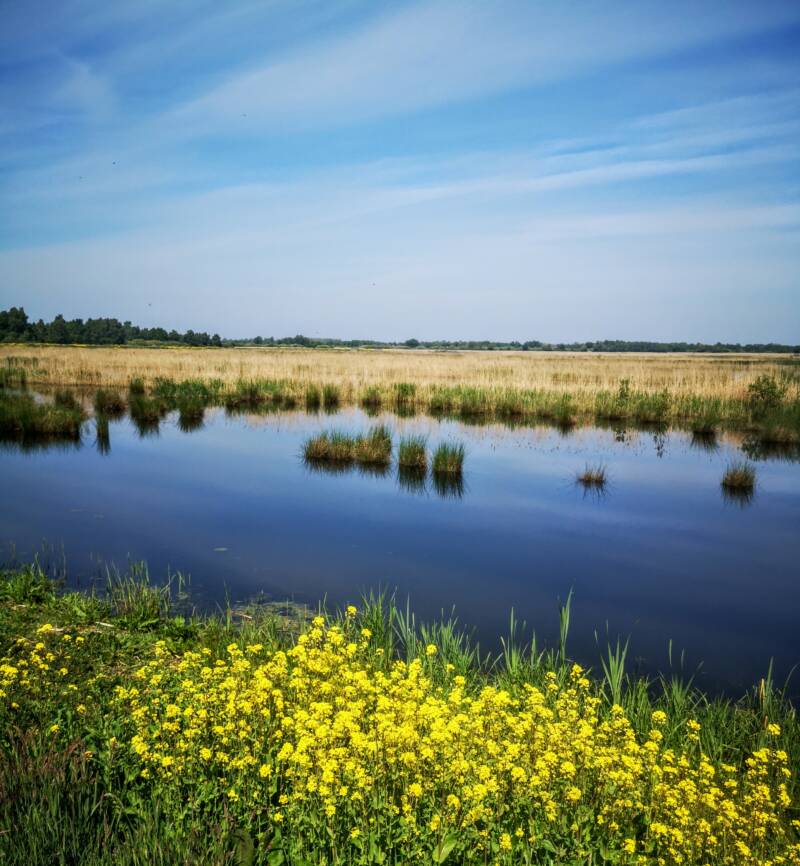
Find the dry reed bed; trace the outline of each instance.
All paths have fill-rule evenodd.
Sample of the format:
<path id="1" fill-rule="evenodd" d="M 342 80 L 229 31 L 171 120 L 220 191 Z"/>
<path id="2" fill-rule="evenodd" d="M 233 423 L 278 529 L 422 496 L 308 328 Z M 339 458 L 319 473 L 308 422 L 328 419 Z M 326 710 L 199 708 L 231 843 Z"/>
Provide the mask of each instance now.
<path id="1" fill-rule="evenodd" d="M 629 380 L 631 390 L 652 393 L 667 389 L 672 395 L 737 399 L 746 397 L 747 386 L 762 374 L 800 373 L 800 359 L 777 355 L 609 354 L 480 351 L 470 352 L 411 350 L 333 350 L 286 348 L 242 348 L 228 349 L 75 347 L 0 345 L 0 365 L 19 363 L 27 368 L 28 384 L 48 386 L 99 386 L 126 387 L 132 378 L 142 378 L 150 385 L 159 377 L 177 380 L 194 378 L 219 379 L 228 386 L 240 380 L 282 380 L 300 384 L 333 383 L 340 388 L 344 402 L 355 402 L 362 391 L 371 386 L 385 387 L 404 382 L 415 383 L 419 400 L 427 398 L 434 386 L 465 386 L 487 389 L 539 390 L 577 395 L 616 390 L 623 379 Z"/>

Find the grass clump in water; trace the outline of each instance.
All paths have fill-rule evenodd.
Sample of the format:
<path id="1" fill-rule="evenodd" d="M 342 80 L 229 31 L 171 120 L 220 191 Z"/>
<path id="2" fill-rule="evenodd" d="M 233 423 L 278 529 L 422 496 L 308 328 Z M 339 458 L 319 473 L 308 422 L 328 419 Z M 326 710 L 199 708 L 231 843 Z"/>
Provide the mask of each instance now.
<path id="1" fill-rule="evenodd" d="M 331 461 L 343 463 L 352 462 L 355 442 L 354 437 L 339 431 L 326 431 L 308 440 L 303 447 L 303 455 L 306 460 L 311 462 L 322 461 Z"/>
<path id="2" fill-rule="evenodd" d="M 398 448 L 398 466 L 408 469 L 414 469 L 423 472 L 427 471 L 427 462 L 426 439 L 422 436 L 415 436 L 413 435 L 401 438 Z"/>
<path id="3" fill-rule="evenodd" d="M 461 443 L 443 443 L 438 446 L 433 455 L 432 464 L 432 470 L 435 475 L 457 475 L 462 474 L 465 455 L 465 446 Z"/>
<path id="4" fill-rule="evenodd" d="M 316 410 L 320 408 L 322 401 L 322 397 L 321 392 L 318 386 L 313 384 L 307 386 L 305 392 L 305 405 L 308 410 Z"/>
<path id="5" fill-rule="evenodd" d="M 137 377 L 130 380 L 128 387 L 129 396 L 144 396 L 146 392 L 144 381 L 141 377 Z"/>
<path id="6" fill-rule="evenodd" d="M 360 402 L 362 407 L 368 410 L 376 411 L 382 406 L 382 395 L 380 389 L 376 386 L 369 386 L 364 392 L 361 397 Z"/>
<path id="7" fill-rule="evenodd" d="M 366 434 L 355 439 L 353 446 L 353 457 L 358 463 L 378 465 L 388 465 L 391 460 L 392 446 L 391 431 L 384 425 L 380 425 L 373 428 Z"/>
<path id="8" fill-rule="evenodd" d="M 79 439 L 82 425 L 85 418 L 83 411 L 75 401 L 71 406 L 37 403 L 30 394 L 10 394 L 3 392 L 0 396 L 0 433 L 24 439 L 30 437 Z"/>
<path id="9" fill-rule="evenodd" d="M 337 385 L 330 384 L 325 384 L 322 389 L 322 397 L 324 408 L 329 410 L 336 409 L 339 407 L 341 400 L 341 392 Z"/>
<path id="10" fill-rule="evenodd" d="M 593 465 L 587 464 L 582 472 L 578 473 L 576 481 L 585 487 L 600 488 L 605 486 L 607 482 L 607 473 L 604 465 L 600 464 Z"/>
<path id="11" fill-rule="evenodd" d="M 95 414 L 110 417 L 118 417 L 123 414 L 126 408 L 125 400 L 119 392 L 105 389 L 99 389 L 94 396 L 93 403 Z"/>
<path id="12" fill-rule="evenodd" d="M 754 490 L 756 478 L 756 471 L 753 465 L 743 461 L 738 461 L 729 464 L 724 473 L 721 484 L 725 490 L 732 491 L 752 492 Z"/>

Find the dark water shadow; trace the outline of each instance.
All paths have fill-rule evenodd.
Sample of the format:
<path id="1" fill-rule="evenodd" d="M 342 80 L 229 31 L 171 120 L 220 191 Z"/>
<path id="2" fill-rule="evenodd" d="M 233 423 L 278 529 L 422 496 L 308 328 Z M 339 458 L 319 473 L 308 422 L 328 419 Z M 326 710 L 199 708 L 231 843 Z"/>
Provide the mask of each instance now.
<path id="1" fill-rule="evenodd" d="M 774 460 L 786 462 L 800 462 L 800 444 L 783 442 L 769 442 L 757 437 L 748 437 L 741 443 L 740 450 L 749 458 L 755 460 Z"/>
<path id="2" fill-rule="evenodd" d="M 95 445 L 99 454 L 106 456 L 111 453 L 110 433 L 109 422 L 109 417 L 105 415 L 99 415 L 95 417 Z"/>
<path id="3" fill-rule="evenodd" d="M 403 466 L 398 466 L 397 471 L 397 484 L 399 489 L 406 493 L 417 495 L 425 495 L 427 492 L 427 473 L 425 469 L 415 467 Z"/>
<path id="4" fill-rule="evenodd" d="M 756 493 L 755 488 L 735 488 L 724 485 L 720 485 L 723 501 L 726 505 L 733 506 L 743 509 L 752 505 L 756 497 Z"/>
<path id="5" fill-rule="evenodd" d="M 691 433 L 690 443 L 690 447 L 696 450 L 712 454 L 719 451 L 719 442 L 715 432 L 702 432 L 696 431 Z"/>
<path id="6" fill-rule="evenodd" d="M 463 499 L 465 492 L 465 487 L 463 473 L 453 473 L 431 472 L 432 487 L 435 493 L 440 497 L 444 499 Z"/>

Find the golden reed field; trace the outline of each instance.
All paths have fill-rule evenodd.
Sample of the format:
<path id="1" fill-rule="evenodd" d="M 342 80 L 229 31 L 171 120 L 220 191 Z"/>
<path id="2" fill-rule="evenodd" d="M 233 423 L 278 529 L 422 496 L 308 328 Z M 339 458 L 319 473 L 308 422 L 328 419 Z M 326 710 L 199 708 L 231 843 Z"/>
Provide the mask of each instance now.
<path id="1" fill-rule="evenodd" d="M 780 375 L 782 371 L 800 368 L 800 360 L 785 355 L 709 354 L 601 354 L 557 352 L 463 351 L 271 348 L 145 348 L 0 345 L 0 365 L 25 365 L 30 386 L 126 386 L 132 378 L 140 377 L 149 385 L 158 377 L 180 380 L 192 378 L 218 379 L 229 385 L 241 380 L 286 380 L 296 383 L 331 383 L 340 387 L 344 401 L 353 401 L 365 387 L 412 382 L 420 389 L 436 386 L 465 386 L 490 389 L 530 389 L 576 394 L 616 390 L 624 378 L 635 391 L 654 393 L 667 389 L 672 395 L 735 399 L 745 397 L 748 385 L 762 374 Z"/>

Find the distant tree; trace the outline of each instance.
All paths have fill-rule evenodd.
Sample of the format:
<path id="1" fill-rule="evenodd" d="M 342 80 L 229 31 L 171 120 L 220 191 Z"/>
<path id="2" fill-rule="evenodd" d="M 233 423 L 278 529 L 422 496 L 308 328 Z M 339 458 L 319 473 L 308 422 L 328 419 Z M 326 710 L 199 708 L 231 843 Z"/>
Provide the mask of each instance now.
<path id="1" fill-rule="evenodd" d="M 420 344 L 419 340 L 413 338 L 410 339 L 406 340 L 404 345 L 409 348 L 417 348 Z"/>

